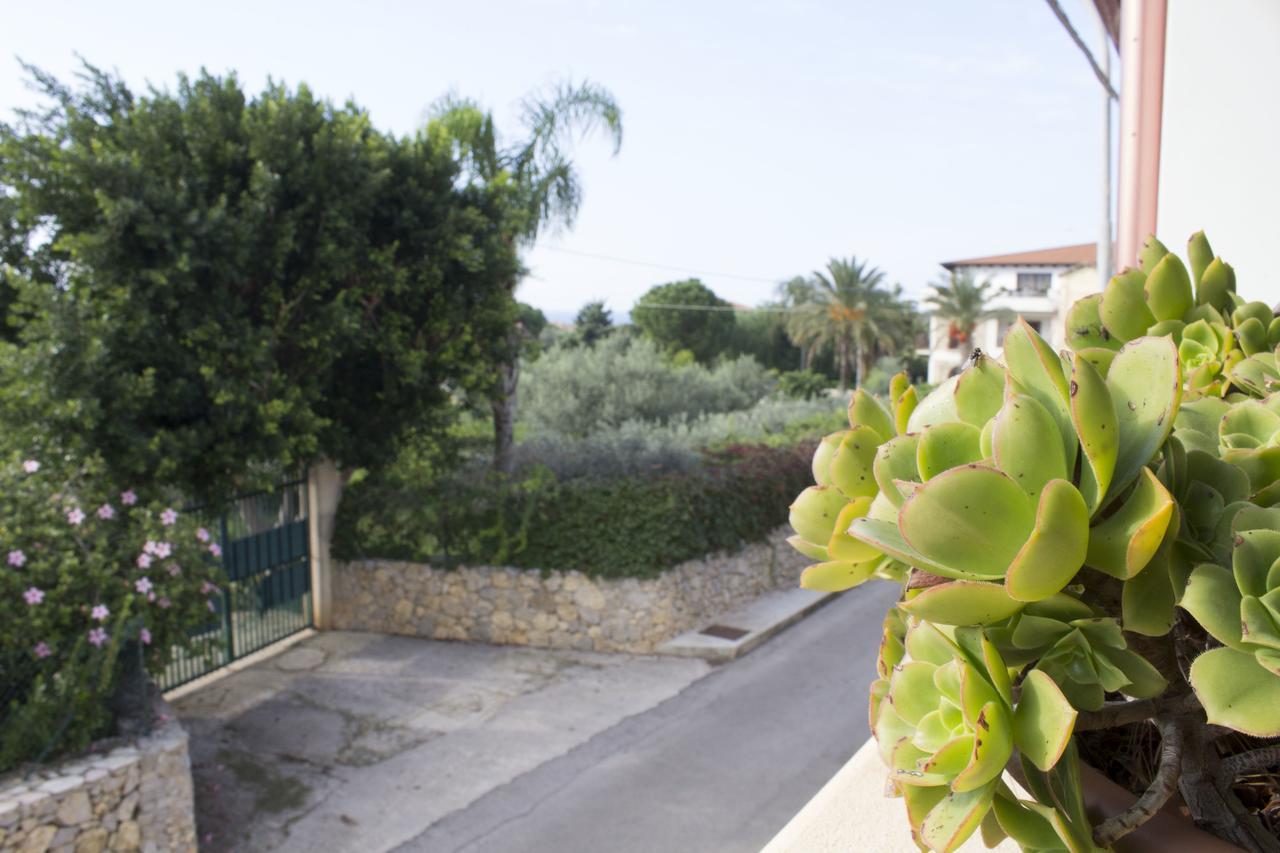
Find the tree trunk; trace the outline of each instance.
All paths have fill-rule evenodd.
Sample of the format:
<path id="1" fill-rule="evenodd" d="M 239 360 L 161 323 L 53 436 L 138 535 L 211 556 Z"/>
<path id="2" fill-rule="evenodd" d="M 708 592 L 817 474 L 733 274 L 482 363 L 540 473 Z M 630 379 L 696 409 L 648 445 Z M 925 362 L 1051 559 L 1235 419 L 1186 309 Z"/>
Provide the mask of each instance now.
<path id="1" fill-rule="evenodd" d="M 519 358 L 513 349 L 511 357 L 499 366 L 499 385 L 492 403 L 494 430 L 494 453 L 493 466 L 495 471 L 507 475 L 512 474 L 514 469 L 513 449 L 519 372 Z"/>
<path id="2" fill-rule="evenodd" d="M 839 365 L 839 387 L 841 392 L 849 391 L 849 359 L 848 346 L 847 342 L 842 340 L 838 345 L 836 355 Z"/>
<path id="3" fill-rule="evenodd" d="M 861 342 L 857 340 L 854 344 L 854 352 L 853 357 L 855 368 L 855 387 L 861 387 L 863 380 L 863 358 Z"/>

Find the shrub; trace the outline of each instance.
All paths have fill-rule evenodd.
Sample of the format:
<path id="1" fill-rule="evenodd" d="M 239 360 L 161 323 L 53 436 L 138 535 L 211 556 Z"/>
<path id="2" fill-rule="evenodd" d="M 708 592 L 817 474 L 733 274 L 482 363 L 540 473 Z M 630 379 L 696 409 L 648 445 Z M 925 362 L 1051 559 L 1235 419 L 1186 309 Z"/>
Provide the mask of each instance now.
<path id="1" fill-rule="evenodd" d="M 748 408 L 766 394 L 773 384 L 767 372 L 749 357 L 742 357 L 708 369 L 695 364 L 674 366 L 651 341 L 614 334 L 599 341 L 594 348 L 560 347 L 547 352 L 524 370 L 520 383 L 519 415 L 534 431 L 579 437 L 633 420 L 666 424 L 673 419 Z"/>
<path id="2" fill-rule="evenodd" d="M 352 484 L 340 506 L 333 548 L 338 559 L 377 557 L 437 563 L 501 564 L 544 569 L 576 569 L 601 577 L 650 577 L 682 561 L 759 540 L 784 521 L 792 490 L 810 475 L 807 449 L 737 446 L 706 454 L 695 467 L 646 476 L 555 478 L 543 467 L 506 482 L 463 475 L 406 482 L 390 472 Z"/>
<path id="3" fill-rule="evenodd" d="M 119 651 L 128 638 L 140 642 L 146 662 L 154 671 L 164 666 L 175 649 L 187 647 L 189 630 L 210 621 L 221 573 L 214 561 L 219 546 L 191 519 L 161 501 L 107 486 L 98 463 L 75 468 L 48 457 L 28 460 L 13 457 L 0 468 L 0 548 L 5 564 L 0 571 L 0 756 L 0 771 L 53 749 L 78 749 L 111 729 L 113 693 L 120 674 Z"/>
<path id="4" fill-rule="evenodd" d="M 778 389 L 784 396 L 794 399 L 810 400 L 823 395 L 835 384 L 827 377 L 814 371 L 803 370 L 782 372 L 778 378 Z"/>

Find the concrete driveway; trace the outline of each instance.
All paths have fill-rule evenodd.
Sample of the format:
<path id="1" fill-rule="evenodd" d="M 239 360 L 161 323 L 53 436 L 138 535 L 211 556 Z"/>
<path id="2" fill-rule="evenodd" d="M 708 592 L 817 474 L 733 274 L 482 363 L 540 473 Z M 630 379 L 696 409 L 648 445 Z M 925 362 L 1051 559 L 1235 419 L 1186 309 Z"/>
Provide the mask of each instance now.
<path id="1" fill-rule="evenodd" d="M 672 697 L 710 670 L 703 661 L 450 643 L 358 633 L 326 632 L 308 638 L 279 656 L 230 675 L 173 703 L 190 733 L 201 847 L 211 851 L 384 851 L 415 838 L 439 820 L 619 723 Z"/>

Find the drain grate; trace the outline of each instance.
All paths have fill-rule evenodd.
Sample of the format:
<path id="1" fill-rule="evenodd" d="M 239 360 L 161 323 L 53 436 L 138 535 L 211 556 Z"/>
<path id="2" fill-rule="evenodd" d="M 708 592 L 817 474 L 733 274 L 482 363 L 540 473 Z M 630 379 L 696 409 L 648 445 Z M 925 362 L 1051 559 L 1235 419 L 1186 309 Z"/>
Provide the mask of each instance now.
<path id="1" fill-rule="evenodd" d="M 698 632 L 701 634 L 732 641 L 740 639 L 751 632 L 747 630 L 718 624 L 714 624 Z"/>

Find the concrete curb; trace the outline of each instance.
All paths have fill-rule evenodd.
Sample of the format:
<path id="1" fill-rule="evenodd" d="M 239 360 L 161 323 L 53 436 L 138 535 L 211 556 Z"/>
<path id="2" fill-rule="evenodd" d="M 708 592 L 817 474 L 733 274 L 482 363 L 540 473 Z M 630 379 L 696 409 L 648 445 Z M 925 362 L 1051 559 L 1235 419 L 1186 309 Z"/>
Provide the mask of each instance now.
<path id="1" fill-rule="evenodd" d="M 766 593 L 747 605 L 711 620 L 702 628 L 684 633 L 662 644 L 655 650 L 656 654 L 682 657 L 699 658 L 714 664 L 726 663 L 749 652 L 773 636 L 833 599 L 837 594 L 795 588 Z"/>

